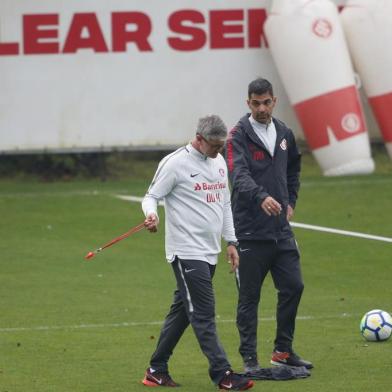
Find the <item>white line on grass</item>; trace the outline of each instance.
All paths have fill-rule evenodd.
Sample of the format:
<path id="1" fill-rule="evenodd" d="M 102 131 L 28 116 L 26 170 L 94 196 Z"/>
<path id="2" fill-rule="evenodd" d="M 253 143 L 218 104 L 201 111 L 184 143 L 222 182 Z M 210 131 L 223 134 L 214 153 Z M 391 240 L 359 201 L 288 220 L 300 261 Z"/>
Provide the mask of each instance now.
<path id="1" fill-rule="evenodd" d="M 101 190 L 85 190 L 73 188 L 69 190 L 50 190 L 23 192 L 14 192 L 10 193 L 4 192 L 0 192 L 0 198 L 23 198 L 54 197 L 61 197 L 84 196 L 90 197 L 100 195 L 108 195 L 111 193 L 109 189 Z M 333 178 L 323 178 L 320 181 L 306 180 L 301 181 L 301 187 L 318 187 L 343 186 L 347 185 L 352 186 L 359 186 L 377 184 L 392 184 L 392 177 L 380 177 L 382 178 L 372 177 L 367 178 L 363 177 L 358 177 L 354 179 L 345 178 L 337 179 Z M 117 192 L 127 192 L 122 189 L 118 189 Z"/>
<path id="2" fill-rule="evenodd" d="M 59 197 L 82 196 L 90 196 L 88 197 L 95 196 L 105 194 L 104 192 L 100 192 L 96 190 L 91 190 L 93 191 L 88 190 L 84 191 L 80 190 L 72 190 L 68 191 L 51 191 L 31 192 L 9 193 L 0 193 L 0 198 L 26 198 L 49 197 Z"/>
<path id="3" fill-rule="evenodd" d="M 382 241 L 387 242 L 391 242 L 392 244 L 392 238 L 380 236 L 373 235 L 357 232 L 348 231 L 337 229 L 319 226 L 306 224 L 301 223 L 291 222 L 291 226 L 306 229 L 317 231 L 325 232 L 347 236 L 357 237 L 367 239 Z"/>
<path id="4" fill-rule="evenodd" d="M 53 190 L 34 192 L 20 192 L 6 193 L 0 192 L 0 198 L 28 198 L 51 197 L 69 197 L 80 196 L 84 197 L 101 196 L 110 196 L 114 195 L 112 190 L 81 190 L 73 189 L 71 190 Z M 127 190 L 119 189 L 115 192 L 125 192 Z"/>
<path id="5" fill-rule="evenodd" d="M 388 242 L 392 243 L 392 238 L 374 235 L 364 233 L 342 230 L 338 229 L 319 226 L 294 222 L 290 222 L 291 226 L 310 230 L 317 231 L 325 232 L 347 236 L 356 237 L 373 240 Z M 116 197 L 122 200 L 137 202 L 141 202 L 143 198 L 141 197 L 134 196 L 116 195 Z M 164 204 L 160 202 L 160 206 Z"/>
<path id="6" fill-rule="evenodd" d="M 127 201 L 138 202 L 142 202 L 143 198 L 144 197 L 133 196 L 119 195 L 115 195 L 116 198 Z M 163 201 L 160 201 L 158 204 L 161 206 L 165 205 L 164 204 Z"/>
<path id="7" fill-rule="evenodd" d="M 382 177 L 384 178 L 367 178 L 345 179 L 341 178 L 340 180 L 324 178 L 320 181 L 316 181 L 308 180 L 301 181 L 301 187 L 324 187 L 339 186 L 339 187 L 348 185 L 353 186 L 359 186 L 377 184 L 392 184 L 392 178 Z"/>
<path id="8" fill-rule="evenodd" d="M 14 332 L 35 331 L 65 330 L 92 329 L 118 328 L 160 325 L 164 322 L 163 321 L 137 322 L 106 323 L 100 324 L 89 324 L 49 326 L 21 327 L 10 327 L 0 328 L 0 333 Z M 313 316 L 298 316 L 296 320 L 316 320 L 337 319 L 359 317 L 359 315 L 344 313 L 336 315 L 324 316 L 317 317 Z M 216 322 L 219 323 L 234 323 L 237 321 L 233 319 L 220 319 L 218 315 Z M 275 317 L 258 318 L 260 322 L 265 322 L 276 321 Z"/>
<path id="9" fill-rule="evenodd" d="M 0 198 L 17 198 L 40 197 L 44 196 L 53 197 L 86 196 L 88 197 L 98 195 L 106 195 L 110 194 L 110 190 L 90 190 L 74 189 L 70 190 L 55 190 L 23 192 L 14 192 L 10 193 L 4 192 L 0 192 Z M 343 178 L 339 179 L 331 178 L 323 178 L 319 181 L 305 180 L 301 181 L 301 187 L 324 187 L 348 185 L 353 186 L 359 186 L 377 184 L 392 184 L 392 177 L 380 177 L 382 178 L 372 177 L 367 178 L 363 177 L 358 177 L 354 179 Z M 121 189 L 116 192 L 126 192 L 125 190 Z"/>

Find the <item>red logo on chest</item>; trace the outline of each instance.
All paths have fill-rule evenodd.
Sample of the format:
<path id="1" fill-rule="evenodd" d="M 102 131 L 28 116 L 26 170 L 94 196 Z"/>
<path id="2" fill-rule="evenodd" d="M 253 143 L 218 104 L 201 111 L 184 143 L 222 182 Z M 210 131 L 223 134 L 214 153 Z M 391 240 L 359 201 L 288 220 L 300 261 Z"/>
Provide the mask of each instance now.
<path id="1" fill-rule="evenodd" d="M 253 159 L 253 160 L 260 161 L 258 160 L 263 160 L 265 156 L 264 157 L 264 152 L 260 150 L 256 151 L 254 151 L 252 155 Z"/>
<path id="2" fill-rule="evenodd" d="M 263 151 L 258 149 L 258 147 L 253 144 L 249 144 L 248 146 L 250 151 L 252 155 L 252 159 L 257 161 L 259 160 L 263 160 L 265 156 Z"/>

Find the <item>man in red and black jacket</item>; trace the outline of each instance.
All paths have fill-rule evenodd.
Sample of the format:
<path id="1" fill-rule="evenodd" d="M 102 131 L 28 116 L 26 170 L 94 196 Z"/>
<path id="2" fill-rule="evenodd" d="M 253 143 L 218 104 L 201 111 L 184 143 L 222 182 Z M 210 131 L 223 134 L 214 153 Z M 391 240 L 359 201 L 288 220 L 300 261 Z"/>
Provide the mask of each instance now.
<path id="1" fill-rule="evenodd" d="M 244 369 L 247 373 L 260 369 L 257 356 L 257 337 L 258 309 L 262 284 L 269 271 L 278 292 L 277 317 L 277 326 L 271 363 L 275 365 L 304 366 L 309 369 L 313 367 L 311 363 L 300 358 L 293 350 L 293 340 L 297 310 L 304 287 L 301 273 L 299 252 L 289 221 L 293 214 L 298 194 L 301 156 L 298 150 L 293 132 L 282 122 L 271 116 L 277 99 L 274 95 L 271 83 L 265 79 L 260 78 L 251 82 L 248 87 L 248 103 L 251 113 L 242 117 L 231 132 L 226 148 L 226 157 L 232 190 L 232 206 L 235 229 L 239 244 L 240 265 L 237 274 L 239 293 L 237 313 L 237 324 L 240 336 L 240 352 L 244 361 Z"/>

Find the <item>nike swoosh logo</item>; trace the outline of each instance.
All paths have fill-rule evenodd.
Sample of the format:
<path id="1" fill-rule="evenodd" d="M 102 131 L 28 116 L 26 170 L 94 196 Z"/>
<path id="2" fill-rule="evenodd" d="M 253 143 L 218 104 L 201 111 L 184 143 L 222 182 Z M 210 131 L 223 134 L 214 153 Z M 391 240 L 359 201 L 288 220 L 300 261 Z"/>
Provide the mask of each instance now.
<path id="1" fill-rule="evenodd" d="M 187 273 L 191 272 L 192 271 L 197 270 L 195 269 L 187 269 L 185 268 L 184 272 Z"/>
<path id="2" fill-rule="evenodd" d="M 190 174 L 190 178 L 191 176 L 192 178 L 197 176 L 201 173 L 196 173 L 194 174 Z"/>
<path id="3" fill-rule="evenodd" d="M 225 384 L 221 383 L 220 385 L 223 387 L 228 389 L 228 390 L 232 388 L 232 383 L 228 384 Z"/>
<path id="4" fill-rule="evenodd" d="M 239 248 L 240 252 L 245 252 L 251 250 L 248 248 L 244 248 L 246 249 Z"/>
<path id="5" fill-rule="evenodd" d="M 154 379 L 157 383 L 161 385 L 162 383 L 162 379 L 159 379 L 155 377 L 152 375 L 149 376 Z"/>

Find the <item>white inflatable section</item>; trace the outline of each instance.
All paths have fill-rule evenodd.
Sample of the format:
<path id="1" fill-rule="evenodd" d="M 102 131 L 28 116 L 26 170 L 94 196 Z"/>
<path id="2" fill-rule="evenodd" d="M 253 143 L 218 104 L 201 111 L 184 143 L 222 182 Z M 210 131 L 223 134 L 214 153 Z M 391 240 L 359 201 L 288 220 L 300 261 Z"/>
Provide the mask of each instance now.
<path id="1" fill-rule="evenodd" d="M 326 176 L 338 176 L 350 174 L 351 175 L 367 173 L 374 170 L 374 164 L 370 163 L 368 158 L 363 158 L 358 154 L 354 153 L 357 151 L 363 151 L 363 145 L 368 144 L 368 139 L 367 134 L 363 133 L 355 137 L 338 142 L 334 137 L 332 133 L 330 133 L 330 146 L 326 147 L 323 147 L 313 151 L 314 156 L 318 162 L 323 162 L 323 174 Z M 348 160 L 347 157 L 348 151 L 350 151 L 349 155 L 355 159 Z M 333 159 L 331 159 L 331 149 L 333 149 Z"/>
<path id="2" fill-rule="evenodd" d="M 360 76 L 362 84 L 380 128 L 390 157 L 392 158 L 392 0 L 348 0 L 347 5 L 341 13 L 341 18 L 354 65 Z"/>
<path id="3" fill-rule="evenodd" d="M 363 86 L 367 95 L 372 96 L 384 94 L 392 91 L 392 0 L 349 0 L 346 7 L 341 11 L 341 18 L 348 44 L 352 57 L 355 68 L 359 72 Z"/>
<path id="4" fill-rule="evenodd" d="M 325 175 L 342 175 L 371 173 L 375 168 L 370 152 L 370 147 L 365 120 L 355 83 L 354 73 L 336 5 L 331 0 L 273 0 L 271 11 L 264 28 L 268 39 L 272 56 L 291 103 L 294 107 L 305 133 L 306 138 Z"/>
<path id="5" fill-rule="evenodd" d="M 392 160 L 392 142 L 387 142 L 389 143 L 385 143 L 386 151 L 387 149 L 388 154 L 391 158 Z"/>
<path id="6" fill-rule="evenodd" d="M 354 76 L 349 55 L 335 4 L 328 0 L 318 0 L 314 1 L 302 0 L 273 0 L 271 11 L 265 25 L 265 29 L 272 54 L 287 93 L 292 104 L 332 91 L 355 84 Z"/>

